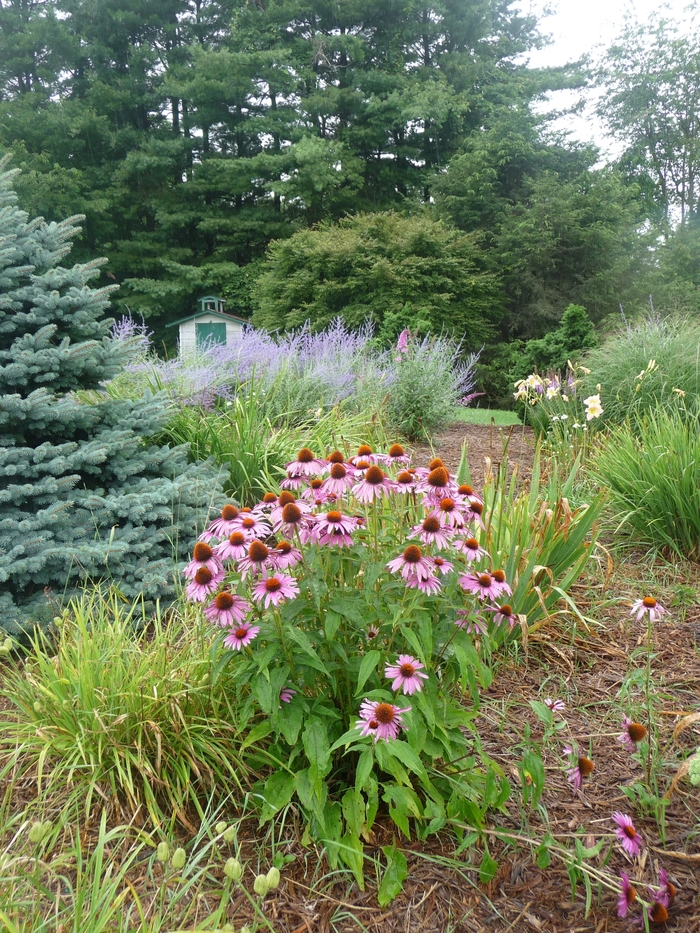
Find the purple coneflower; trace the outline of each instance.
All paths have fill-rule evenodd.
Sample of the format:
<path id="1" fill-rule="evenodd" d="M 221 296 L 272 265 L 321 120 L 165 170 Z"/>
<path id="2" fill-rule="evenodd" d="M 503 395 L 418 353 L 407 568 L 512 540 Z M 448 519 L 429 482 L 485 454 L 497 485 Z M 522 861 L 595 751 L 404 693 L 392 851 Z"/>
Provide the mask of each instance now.
<path id="1" fill-rule="evenodd" d="M 465 555 L 468 561 L 475 561 L 485 556 L 489 556 L 488 552 L 480 546 L 476 538 L 471 537 L 464 540 L 458 541 L 453 541 L 453 546 L 458 550 Z"/>
<path id="2" fill-rule="evenodd" d="M 656 896 L 658 900 L 665 904 L 668 908 L 675 898 L 677 891 L 676 886 L 669 880 L 667 870 L 663 867 L 660 871 L 659 876 L 661 887 Z"/>
<path id="3" fill-rule="evenodd" d="M 649 621 L 653 623 L 668 612 L 653 596 L 646 596 L 635 601 L 629 614 L 633 616 L 636 614 L 637 621 L 641 620 L 645 613 L 648 613 Z"/>
<path id="4" fill-rule="evenodd" d="M 631 817 L 618 811 L 612 813 L 612 818 L 617 827 L 616 832 L 617 838 L 625 852 L 632 858 L 636 858 L 639 854 L 643 846 L 643 842 L 641 837 L 635 828 Z"/>
<path id="5" fill-rule="evenodd" d="M 289 470 L 285 479 L 280 482 L 280 488 L 284 490 L 298 491 L 306 486 L 306 478 L 302 475 L 290 475 Z"/>
<path id="6" fill-rule="evenodd" d="M 450 542 L 454 532 L 449 526 L 442 526 L 438 517 L 434 514 L 430 514 L 421 523 L 412 529 L 412 535 L 419 535 L 421 542 L 427 545 L 433 545 L 439 549 L 446 549 L 450 546 Z"/>
<path id="7" fill-rule="evenodd" d="M 226 591 L 222 591 L 216 595 L 213 601 L 204 610 L 205 616 L 212 622 L 225 627 L 231 627 L 243 622 L 245 616 L 250 610 L 250 605 L 244 598 Z"/>
<path id="8" fill-rule="evenodd" d="M 420 482 L 419 487 L 420 491 L 424 493 L 427 501 L 432 505 L 436 505 L 444 498 L 449 497 L 456 492 L 457 486 L 451 481 L 449 471 L 442 465 L 433 467 L 433 460 L 430 470 L 425 478 Z"/>
<path id="9" fill-rule="evenodd" d="M 267 609 L 271 605 L 277 606 L 286 599 L 293 598 L 299 594 L 299 588 L 295 579 L 285 574 L 280 573 L 266 577 L 256 583 L 253 589 L 253 598 Z"/>
<path id="10" fill-rule="evenodd" d="M 453 571 L 455 565 L 439 556 L 433 558 L 434 569 L 438 573 L 445 575 Z"/>
<path id="11" fill-rule="evenodd" d="M 369 503 L 382 496 L 388 495 L 395 488 L 395 484 L 381 468 L 375 464 L 367 468 L 364 474 L 364 478 L 352 488 L 352 492 L 358 502 L 365 503 Z"/>
<path id="12" fill-rule="evenodd" d="M 352 534 L 358 527 L 357 519 L 344 515 L 338 510 L 330 510 L 324 514 L 317 516 L 315 523 L 311 529 L 311 540 L 321 545 L 351 546 L 353 543 Z"/>
<path id="13" fill-rule="evenodd" d="M 274 532 L 282 531 L 288 536 L 292 536 L 295 529 L 300 530 L 308 524 L 311 513 L 311 507 L 305 502 L 289 502 L 282 507 L 278 520 L 274 521 L 273 526 Z"/>
<path id="14" fill-rule="evenodd" d="M 372 623 L 367 626 L 365 634 L 368 641 L 375 639 L 379 634 L 379 627 L 375 624 Z"/>
<path id="15" fill-rule="evenodd" d="M 339 496 L 344 495 L 354 484 L 356 479 L 352 467 L 348 467 L 342 463 L 332 463 L 330 470 L 330 476 L 322 483 L 321 492 L 324 494 L 333 494 Z"/>
<path id="16" fill-rule="evenodd" d="M 399 472 L 396 479 L 395 491 L 401 493 L 410 493 L 415 491 L 416 487 L 416 478 L 414 473 L 409 470 L 404 470 Z"/>
<path id="17" fill-rule="evenodd" d="M 193 558 L 186 566 L 183 571 L 184 576 L 188 579 L 193 580 L 199 569 L 206 568 L 214 575 L 220 572 L 222 568 L 220 559 L 214 552 L 210 545 L 202 541 L 198 541 L 195 545 L 193 551 Z"/>
<path id="18" fill-rule="evenodd" d="M 423 556 L 421 549 L 416 545 L 408 545 L 401 555 L 387 563 L 387 568 L 393 572 L 400 572 L 402 576 L 406 581 L 413 580 L 426 580 L 432 575 L 434 566 L 431 558 Z"/>
<path id="19" fill-rule="evenodd" d="M 276 505 L 279 497 L 273 492 L 266 492 L 264 495 L 262 500 L 254 507 L 253 512 L 255 514 L 260 514 L 265 515 L 271 511 Z"/>
<path id="20" fill-rule="evenodd" d="M 432 575 L 425 579 L 413 578 L 406 579 L 406 584 L 407 588 L 415 588 L 427 595 L 434 595 L 441 591 L 442 585 L 440 579 L 436 576 Z"/>
<path id="21" fill-rule="evenodd" d="M 491 575 L 498 589 L 497 599 L 504 594 L 508 595 L 512 595 L 512 591 L 511 588 L 507 582 L 505 572 L 501 569 L 496 569 L 491 571 Z"/>
<path id="22" fill-rule="evenodd" d="M 643 740 L 647 734 L 647 730 L 645 726 L 632 720 L 624 714 L 623 719 L 623 732 L 617 736 L 617 741 L 624 745 L 630 753 L 634 753 L 637 748 L 637 743 Z"/>
<path id="23" fill-rule="evenodd" d="M 482 500 L 476 493 L 472 487 L 468 484 L 463 484 L 458 487 L 458 495 L 470 502 L 475 502 L 483 504 Z"/>
<path id="24" fill-rule="evenodd" d="M 635 888 L 631 886 L 628 875 L 624 872 L 620 872 L 621 884 L 621 891 L 618 900 L 617 915 L 621 918 L 625 918 L 630 907 L 636 899 L 636 892 Z"/>
<path id="25" fill-rule="evenodd" d="M 310 482 L 307 488 L 301 493 L 301 498 L 306 501 L 310 501 L 319 504 L 327 498 L 327 494 L 323 490 L 324 479 L 319 478 L 313 478 Z"/>
<path id="26" fill-rule="evenodd" d="M 392 464 L 410 465 L 410 459 L 402 445 L 396 443 L 390 447 L 386 456 L 385 457 L 385 463 Z"/>
<path id="27" fill-rule="evenodd" d="M 456 530 L 464 526 L 466 522 L 465 518 L 455 500 L 450 497 L 444 497 L 433 514 L 439 518 L 441 525 L 450 527 Z"/>
<path id="28" fill-rule="evenodd" d="M 409 655 L 399 655 L 396 664 L 386 666 L 385 675 L 388 679 L 392 679 L 391 689 L 395 691 L 401 690 L 404 694 L 409 695 L 422 690 L 422 680 L 428 680 L 428 675 L 422 671 L 424 664 Z"/>
<path id="29" fill-rule="evenodd" d="M 305 476 L 309 477 L 320 473 L 327 467 L 327 461 L 316 458 L 314 454 L 310 449 L 305 447 L 298 452 L 297 459 L 291 463 L 287 464 L 286 468 L 288 476 L 293 477 Z"/>
<path id="30" fill-rule="evenodd" d="M 668 905 L 661 900 L 655 899 L 647 909 L 649 919 L 653 923 L 665 923 L 669 918 Z M 648 896 L 654 897 L 653 889 L 647 888 Z"/>
<path id="31" fill-rule="evenodd" d="M 243 578 L 252 572 L 253 576 L 258 576 L 269 567 L 270 561 L 270 549 L 260 540 L 255 539 L 248 544 L 247 555 L 238 561 L 237 569 Z"/>
<path id="32" fill-rule="evenodd" d="M 507 623 L 511 629 L 514 627 L 517 621 L 517 616 L 510 604 L 505 603 L 500 605 L 485 607 L 485 610 L 494 613 L 493 619 L 496 624 Z"/>
<path id="33" fill-rule="evenodd" d="M 232 628 L 224 640 L 225 646 L 234 650 L 239 650 L 251 643 L 259 633 L 260 628 L 249 623 L 245 622 L 235 628 Z"/>
<path id="34" fill-rule="evenodd" d="M 290 703 L 294 695 L 296 695 L 296 691 L 294 689 L 286 687 L 288 688 L 283 688 L 280 692 L 280 701 L 286 703 Z"/>
<path id="35" fill-rule="evenodd" d="M 473 615 L 472 610 L 462 609 L 457 609 L 457 618 L 455 622 L 456 627 L 464 630 L 470 634 L 474 634 L 487 635 L 488 630 L 485 620 L 478 616 Z"/>
<path id="36" fill-rule="evenodd" d="M 497 600 L 500 590 L 499 586 L 490 573 L 486 572 L 473 572 L 459 577 L 459 584 L 463 590 L 476 594 L 479 599 L 486 599 Z"/>
<path id="37" fill-rule="evenodd" d="M 254 538 L 264 538 L 270 535 L 272 529 L 268 520 L 264 519 L 260 515 L 255 515 L 250 512 L 245 513 L 241 511 L 238 517 L 233 524 L 233 528 L 242 532 L 248 541 Z"/>
<path id="38" fill-rule="evenodd" d="M 375 742 L 380 739 L 388 740 L 397 738 L 399 731 L 403 726 L 402 715 L 410 711 L 410 707 L 402 709 L 392 704 L 383 702 L 377 702 L 366 699 L 362 703 L 360 709 L 360 718 L 356 723 L 356 728 L 361 728 L 362 736 L 373 735 Z"/>
<path id="39" fill-rule="evenodd" d="M 569 746 L 563 748 L 564 754 L 576 756 L 574 765 L 567 769 L 567 781 L 573 785 L 574 792 L 578 792 L 581 789 L 584 778 L 591 775 L 595 767 L 593 761 L 586 757 L 580 756 Z"/>
<path id="40" fill-rule="evenodd" d="M 227 504 L 222 508 L 220 517 L 212 521 L 204 533 L 200 536 L 200 540 L 209 541 L 213 536 L 220 539 L 227 537 L 234 529 L 233 522 L 238 518 L 239 512 L 237 507 L 231 504 Z"/>
<path id="41" fill-rule="evenodd" d="M 193 579 L 187 586 L 185 591 L 188 598 L 196 602 L 203 602 L 212 594 L 218 590 L 219 586 L 225 575 L 223 568 L 215 575 L 206 567 L 200 567 L 196 572 Z"/>
<path id="42" fill-rule="evenodd" d="M 233 531 L 224 542 L 223 541 L 215 547 L 215 552 L 221 560 L 239 560 L 247 555 L 247 549 L 246 545 L 247 539 L 243 532 L 239 531 Z"/>
<path id="43" fill-rule="evenodd" d="M 279 540 L 274 550 L 270 552 L 270 563 L 277 570 L 283 570 L 294 566 L 300 562 L 302 558 L 301 551 L 293 547 L 291 543 L 285 540 Z"/>
<path id="44" fill-rule="evenodd" d="M 464 509 L 464 513 L 467 520 L 473 525 L 484 528 L 483 516 L 484 506 L 479 500 L 469 500 Z"/>
<path id="45" fill-rule="evenodd" d="M 545 698 L 544 701 L 544 705 L 548 707 L 551 711 L 556 712 L 563 712 L 565 709 L 565 705 L 563 701 L 559 699 Z"/>

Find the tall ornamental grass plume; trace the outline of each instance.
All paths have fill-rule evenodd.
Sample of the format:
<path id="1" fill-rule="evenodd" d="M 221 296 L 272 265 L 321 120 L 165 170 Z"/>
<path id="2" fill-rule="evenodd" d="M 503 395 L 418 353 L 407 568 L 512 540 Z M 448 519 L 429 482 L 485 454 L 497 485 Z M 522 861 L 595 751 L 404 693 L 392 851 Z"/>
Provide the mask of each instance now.
<path id="1" fill-rule="evenodd" d="M 624 329 L 587 354 L 584 361 L 589 372 L 580 380 L 579 391 L 582 397 L 594 394 L 598 384 L 602 385 L 605 395 L 603 421 L 607 424 L 621 424 L 629 417 L 635 424 L 649 412 L 661 408 L 676 408 L 679 398 L 685 397 L 689 404 L 700 395 L 700 324 L 688 318 L 654 317 Z"/>
<path id="2" fill-rule="evenodd" d="M 248 771 L 239 753 L 246 725 L 245 708 L 237 704 L 233 684 L 227 671 L 214 678 L 216 661 L 209 649 L 209 634 L 194 613 L 170 611 L 166 617 L 145 615 L 142 603 L 129 604 L 116 592 L 102 594 L 94 589 L 73 600 L 47 633 L 35 630 L 30 651 L 19 666 L 6 665 L 3 672 L 0 736 L 4 773 L 20 780 L 26 775 L 38 776 L 42 789 L 66 806 L 71 803 L 83 808 L 85 816 L 97 800 L 111 799 L 129 816 L 143 807 L 157 825 L 175 818 L 186 824 L 192 805 L 212 791 L 239 788 Z"/>
<path id="3" fill-rule="evenodd" d="M 185 571 L 186 594 L 210 622 L 222 670 L 255 711 L 255 737 L 268 757 L 248 760 L 262 775 L 254 791 L 264 823 L 295 801 L 305 818 L 307 835 L 325 846 L 332 865 L 344 862 L 363 885 L 363 850 L 378 814 L 388 817 L 402 836 L 424 838 L 448 825 L 482 827 L 490 809 L 501 807 L 511 792 L 506 775 L 484 753 L 475 721 L 480 690 L 490 684 L 489 651 L 508 633 L 515 633 L 525 617 L 518 593 L 520 566 L 510 575 L 488 550 L 484 502 L 470 486 L 460 483 L 437 458 L 426 468 L 413 468 L 404 448 L 396 443 L 382 453 L 363 443 L 352 457 L 338 449 L 324 454 L 304 446 L 288 464 L 281 492 L 270 491 L 248 510 L 229 503 L 197 542 Z M 574 518 L 554 523 L 543 515 L 543 538 L 560 574 L 567 558 L 576 562 L 586 550 Z M 542 578 L 542 567 L 532 565 L 533 585 Z M 566 546 L 563 523 L 572 541 Z"/>
<path id="4" fill-rule="evenodd" d="M 462 404 L 467 404 L 475 383 L 475 370 L 479 354 L 463 355 L 460 344 L 446 336 L 417 338 L 405 330 L 399 337 L 395 353 L 396 375 L 389 385 L 386 400 L 387 419 L 400 435 L 412 440 L 425 440 L 448 424 L 453 418 L 455 408 Z"/>
<path id="5" fill-rule="evenodd" d="M 631 543 L 642 544 L 665 553 L 696 561 L 700 558 L 700 404 L 697 400 L 687 407 L 681 399 L 672 407 L 649 411 L 635 424 L 628 422 L 612 430 L 606 444 L 598 451 L 591 464 L 591 473 L 598 482 L 609 488 L 611 503 L 619 523 L 618 530 L 627 535 Z"/>

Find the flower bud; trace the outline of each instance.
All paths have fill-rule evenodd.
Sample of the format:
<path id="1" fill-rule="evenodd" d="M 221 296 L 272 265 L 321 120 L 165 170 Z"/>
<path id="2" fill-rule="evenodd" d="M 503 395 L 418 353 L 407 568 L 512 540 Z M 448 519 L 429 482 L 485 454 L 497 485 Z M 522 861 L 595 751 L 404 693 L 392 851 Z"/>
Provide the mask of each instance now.
<path id="1" fill-rule="evenodd" d="M 226 829 L 223 833 L 223 838 L 226 843 L 230 844 L 234 842 L 236 837 L 236 832 L 233 826 Z"/>
<path id="2" fill-rule="evenodd" d="M 232 857 L 227 860 L 224 869 L 224 873 L 227 877 L 236 882 L 240 881 L 243 875 L 243 867 L 239 860 Z"/>
<path id="3" fill-rule="evenodd" d="M 41 703 L 37 700 L 38 701 L 35 701 L 33 705 L 33 709 L 35 713 L 39 714 L 43 711 L 43 707 Z"/>
<path id="4" fill-rule="evenodd" d="M 38 844 L 43 841 L 51 827 L 51 823 L 48 821 L 44 822 L 38 821 L 34 821 L 29 831 L 29 841 L 33 844 Z"/>
<path id="5" fill-rule="evenodd" d="M 184 848 L 178 847 L 173 854 L 171 863 L 173 868 L 178 871 L 182 870 L 186 863 L 186 853 Z"/>
<path id="6" fill-rule="evenodd" d="M 13 642 L 11 638 L 6 637 L 3 642 L 1 648 L 3 654 L 9 654 L 12 650 L 13 646 Z"/>
<path id="7" fill-rule="evenodd" d="M 228 824 L 224 821 L 220 821 L 215 824 L 215 830 L 218 835 L 223 834 L 227 828 Z"/>
<path id="8" fill-rule="evenodd" d="M 261 874 L 256 876 L 254 883 L 254 892 L 260 896 L 263 897 L 269 892 L 269 885 L 267 876 Z"/>
<path id="9" fill-rule="evenodd" d="M 158 862 L 164 863 L 168 861 L 170 857 L 170 848 L 167 842 L 163 841 L 158 844 L 156 854 L 156 858 Z"/>
<path id="10" fill-rule="evenodd" d="M 280 878 L 280 872 L 277 867 L 273 866 L 269 870 L 266 877 L 268 884 L 270 890 L 274 890 L 279 886 Z"/>

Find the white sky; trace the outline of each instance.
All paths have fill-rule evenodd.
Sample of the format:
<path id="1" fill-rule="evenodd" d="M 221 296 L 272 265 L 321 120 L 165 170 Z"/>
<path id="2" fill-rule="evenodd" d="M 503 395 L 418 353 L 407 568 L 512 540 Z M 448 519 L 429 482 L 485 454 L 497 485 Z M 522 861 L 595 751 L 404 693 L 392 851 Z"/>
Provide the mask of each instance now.
<path id="1" fill-rule="evenodd" d="M 551 35 L 552 43 L 542 51 L 533 51 L 529 56 L 530 64 L 535 67 L 557 66 L 589 54 L 598 57 L 621 33 L 626 13 L 631 12 L 639 22 L 645 22 L 657 11 L 670 20 L 689 22 L 693 14 L 698 15 L 700 5 L 696 2 L 689 5 L 687 0 L 667 0 L 662 4 L 653 0 L 594 0 L 550 0 L 545 4 L 542 0 L 521 0 L 521 8 L 538 16 L 542 33 Z M 572 137 L 587 142 L 594 142 L 601 148 L 603 156 L 614 156 L 615 147 L 605 134 L 604 128 L 593 111 L 593 98 L 582 115 L 574 115 L 557 122 L 555 127 L 571 131 Z M 581 93 L 559 92 L 550 96 L 552 109 L 561 109 L 579 99 Z M 542 11 L 546 4 L 553 12 L 552 16 L 542 17 Z"/>

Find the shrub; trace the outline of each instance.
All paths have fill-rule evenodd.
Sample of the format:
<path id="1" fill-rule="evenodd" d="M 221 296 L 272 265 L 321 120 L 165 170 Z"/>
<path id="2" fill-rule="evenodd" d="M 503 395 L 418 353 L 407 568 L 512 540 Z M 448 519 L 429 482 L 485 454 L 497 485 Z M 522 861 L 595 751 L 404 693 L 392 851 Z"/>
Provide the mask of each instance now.
<path id="1" fill-rule="evenodd" d="M 596 385 L 601 384 L 605 423 L 620 424 L 628 417 L 638 420 L 643 418 L 647 412 L 666 406 L 675 409 L 679 392 L 685 393 L 689 402 L 700 395 L 700 324 L 684 318 L 656 318 L 646 320 L 609 338 L 598 348 L 589 352 L 584 361 L 590 372 L 581 382 L 579 392 L 588 395 L 596 391 Z"/>
<path id="2" fill-rule="evenodd" d="M 700 559 L 700 419 L 697 401 L 689 410 L 678 400 L 675 407 L 648 411 L 634 424 L 626 423 L 613 429 L 593 461 L 591 469 L 594 477 L 610 490 L 611 503 L 615 510 L 620 529 L 628 534 L 632 542 L 644 544 L 692 560 Z"/>

